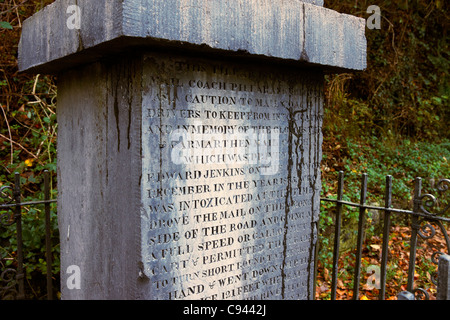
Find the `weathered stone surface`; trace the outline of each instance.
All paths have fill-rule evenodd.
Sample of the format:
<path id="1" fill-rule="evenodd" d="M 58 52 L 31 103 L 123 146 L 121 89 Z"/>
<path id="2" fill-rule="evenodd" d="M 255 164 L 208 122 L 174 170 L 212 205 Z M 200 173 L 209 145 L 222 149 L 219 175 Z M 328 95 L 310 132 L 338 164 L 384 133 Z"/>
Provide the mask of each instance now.
<path id="1" fill-rule="evenodd" d="M 299 69 L 230 63 L 218 60 L 206 60 L 173 56 L 147 55 L 144 60 L 142 107 L 142 180 L 141 184 L 142 212 L 141 219 L 143 272 L 151 281 L 152 299 L 311 299 L 313 286 L 314 257 L 320 196 L 320 176 L 323 74 L 320 70 L 309 72 Z"/>
<path id="2" fill-rule="evenodd" d="M 169 46 L 185 49 L 211 49 L 224 50 L 229 54 L 250 55 L 286 59 L 338 69 L 363 70 L 366 66 L 365 20 L 321 7 L 323 1 L 309 3 L 298 1 L 260 1 L 238 0 L 221 1 L 201 0 L 58 0 L 24 22 L 22 36 L 19 46 L 19 67 L 21 71 L 53 73 L 135 46 Z M 69 29 L 66 24 L 71 15 L 66 13 L 69 6 L 77 4 L 81 10 L 81 30 Z"/>
<path id="3" fill-rule="evenodd" d="M 322 109 L 322 72 L 276 65 L 270 66 L 151 53 L 124 58 L 113 62 L 101 62 L 61 73 L 59 77 L 58 98 L 59 135 L 58 140 L 58 213 L 61 241 L 62 299 L 311 299 L 319 206 Z M 68 288 L 66 269 L 72 265 L 79 266 L 82 274 L 80 291 Z"/>
<path id="4" fill-rule="evenodd" d="M 58 79 L 58 220 L 60 233 L 61 263 L 61 290 L 63 299 L 138 299 L 138 281 L 140 254 L 140 197 L 139 180 L 141 175 L 140 142 L 141 75 L 140 58 L 127 57 L 108 63 L 96 63 L 61 73 Z M 80 267 L 80 289 L 68 288 L 68 279 L 72 274 L 66 272 L 72 265 Z"/>
<path id="5" fill-rule="evenodd" d="M 323 2 L 325 1 L 321 0 L 302 0 L 302 2 L 313 4 L 320 6 L 323 6 Z"/>

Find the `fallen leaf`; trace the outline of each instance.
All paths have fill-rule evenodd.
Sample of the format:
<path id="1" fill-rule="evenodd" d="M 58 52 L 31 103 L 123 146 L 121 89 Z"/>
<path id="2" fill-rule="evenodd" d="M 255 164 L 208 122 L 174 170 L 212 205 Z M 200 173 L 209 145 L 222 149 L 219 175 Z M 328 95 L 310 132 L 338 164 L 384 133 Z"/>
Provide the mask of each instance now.
<path id="1" fill-rule="evenodd" d="M 345 290 L 337 289 L 336 291 L 339 295 L 343 295 L 347 293 L 346 292 Z"/>
<path id="2" fill-rule="evenodd" d="M 320 286 L 320 288 L 319 288 L 321 293 L 326 292 L 329 290 L 328 285 L 327 287 L 324 283 L 324 285 Z"/>
<path id="3" fill-rule="evenodd" d="M 326 268 L 324 268 L 324 278 L 327 282 L 329 279 L 329 270 Z"/>

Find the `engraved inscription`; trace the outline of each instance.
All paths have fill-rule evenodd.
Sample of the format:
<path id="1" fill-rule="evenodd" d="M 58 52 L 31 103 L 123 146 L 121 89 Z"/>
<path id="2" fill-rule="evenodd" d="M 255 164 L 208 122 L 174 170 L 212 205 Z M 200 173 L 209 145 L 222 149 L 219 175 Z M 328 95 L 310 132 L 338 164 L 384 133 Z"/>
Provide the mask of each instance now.
<path id="1" fill-rule="evenodd" d="M 168 57 L 156 54 L 146 56 L 144 63 L 142 120 L 141 243 L 143 271 L 152 283 L 152 296 L 156 299 L 307 299 L 311 293 L 314 253 L 320 184 L 322 105 L 322 75 L 284 67 L 274 68 L 200 59 Z"/>

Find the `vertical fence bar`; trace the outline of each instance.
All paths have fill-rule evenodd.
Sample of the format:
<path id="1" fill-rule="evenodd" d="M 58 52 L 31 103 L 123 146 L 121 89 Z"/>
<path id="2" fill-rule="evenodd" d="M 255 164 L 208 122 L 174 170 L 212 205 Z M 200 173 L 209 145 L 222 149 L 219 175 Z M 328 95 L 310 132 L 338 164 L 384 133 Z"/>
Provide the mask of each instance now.
<path id="1" fill-rule="evenodd" d="M 391 210 L 385 210 L 384 217 L 383 239 L 382 250 L 381 268 L 380 281 L 380 285 L 379 300 L 385 300 L 386 280 L 388 255 L 389 239 L 390 227 L 391 221 L 390 223 Z M 388 209 L 392 206 L 392 176 L 388 175 L 386 178 L 385 197 L 385 208 Z"/>
<path id="2" fill-rule="evenodd" d="M 319 242 L 317 239 L 315 247 L 314 265 L 314 280 L 313 291 L 312 300 L 315 300 L 316 294 L 317 275 L 318 270 L 317 269 L 318 262 L 319 248 Z"/>
<path id="3" fill-rule="evenodd" d="M 365 215 L 366 209 L 360 206 L 359 213 L 358 231 L 357 248 L 355 267 L 354 282 L 353 299 L 358 301 L 359 294 L 359 290 L 361 267 L 362 248 L 364 237 Z M 363 205 L 365 204 L 367 195 L 367 173 L 363 173 L 361 180 L 361 185 L 360 204 Z"/>
<path id="4" fill-rule="evenodd" d="M 15 175 L 14 198 L 16 204 L 14 217 L 15 219 L 17 235 L 17 270 L 16 279 L 18 283 L 18 292 L 17 299 L 21 300 L 25 298 L 24 280 L 23 259 L 23 249 L 22 228 L 21 203 L 21 199 L 20 176 L 16 171 Z"/>
<path id="5" fill-rule="evenodd" d="M 420 177 L 415 178 L 414 195 L 414 200 L 413 198 L 414 203 L 412 219 L 411 225 L 412 229 L 411 237 L 410 242 L 410 250 L 409 261 L 408 274 L 407 291 L 413 292 L 414 288 L 414 279 L 415 267 L 416 253 L 417 239 L 418 231 L 420 227 L 418 221 L 419 223 L 419 216 L 413 213 L 418 213 L 420 210 L 420 199 L 421 195 L 422 181 Z"/>
<path id="6" fill-rule="evenodd" d="M 338 268 L 339 254 L 340 242 L 341 224 L 341 220 L 343 205 L 338 202 L 336 205 L 335 230 L 334 244 L 333 257 L 332 284 L 331 293 L 331 300 L 336 300 L 337 284 Z M 340 170 L 338 181 L 337 200 L 341 201 L 343 200 L 344 180 L 344 172 Z"/>
<path id="7" fill-rule="evenodd" d="M 46 269 L 47 273 L 46 277 L 47 281 L 47 300 L 53 300 L 52 277 L 52 259 L 51 242 L 50 209 L 50 203 L 48 202 L 50 199 L 49 175 L 49 171 L 47 169 L 44 173 L 44 186 L 45 208 L 45 231 L 46 253 L 46 263 L 47 267 Z"/>

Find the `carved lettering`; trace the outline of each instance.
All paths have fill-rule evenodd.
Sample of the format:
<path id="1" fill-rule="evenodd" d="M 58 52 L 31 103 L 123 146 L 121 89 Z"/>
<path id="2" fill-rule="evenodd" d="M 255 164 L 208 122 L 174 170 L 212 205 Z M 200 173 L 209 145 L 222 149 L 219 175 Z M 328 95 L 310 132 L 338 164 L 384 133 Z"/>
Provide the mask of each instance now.
<path id="1" fill-rule="evenodd" d="M 291 70 L 198 59 L 175 59 L 156 54 L 145 60 L 147 73 L 143 77 L 142 118 L 141 243 L 143 271 L 151 280 L 154 299 L 293 299 L 308 297 L 313 252 L 311 249 L 316 238 L 314 224 L 317 220 L 317 197 L 320 187 L 320 137 L 323 118 L 320 77 L 314 77 L 301 70 Z"/>

